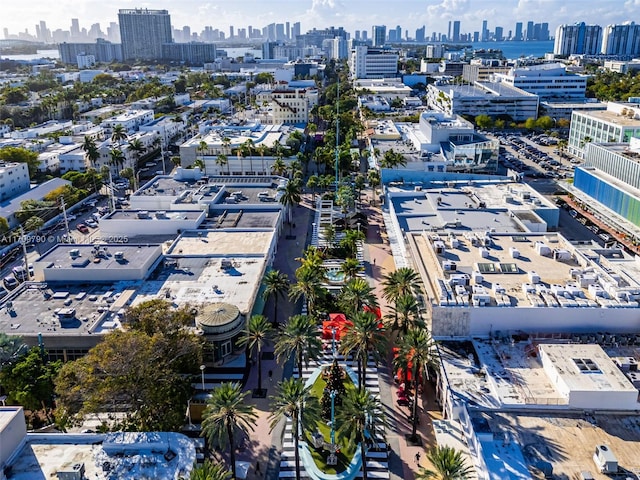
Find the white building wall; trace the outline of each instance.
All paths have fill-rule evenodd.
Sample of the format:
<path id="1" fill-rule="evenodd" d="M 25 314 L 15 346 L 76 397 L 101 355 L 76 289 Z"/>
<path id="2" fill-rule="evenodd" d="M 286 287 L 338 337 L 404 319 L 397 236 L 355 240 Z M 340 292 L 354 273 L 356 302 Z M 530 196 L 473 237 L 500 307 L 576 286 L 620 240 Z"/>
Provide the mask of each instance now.
<path id="1" fill-rule="evenodd" d="M 30 186 L 30 182 L 28 168 L 26 163 L 0 163 L 0 200 L 6 200 L 19 195 L 29 190 Z"/>
<path id="2" fill-rule="evenodd" d="M 435 305 L 432 308 L 432 333 L 435 337 L 442 336 L 487 336 L 496 330 L 505 331 L 524 330 L 530 332 L 552 333 L 561 332 L 573 333 L 603 331 L 630 333 L 640 331 L 640 309 L 634 308 L 540 308 L 523 306 L 519 307 L 443 307 Z"/>
<path id="3" fill-rule="evenodd" d="M 156 212 L 152 211 L 149 212 L 149 218 L 141 219 L 137 217 L 137 212 L 131 211 L 131 218 L 111 218 L 107 217 L 100 219 L 99 224 L 100 232 L 105 236 L 118 236 L 133 237 L 139 235 L 142 230 L 147 235 L 168 235 L 177 234 L 181 231 L 197 229 L 207 215 L 203 210 L 197 218 L 166 218 L 162 219 L 156 218 Z M 192 213 L 189 217 L 193 217 Z"/>

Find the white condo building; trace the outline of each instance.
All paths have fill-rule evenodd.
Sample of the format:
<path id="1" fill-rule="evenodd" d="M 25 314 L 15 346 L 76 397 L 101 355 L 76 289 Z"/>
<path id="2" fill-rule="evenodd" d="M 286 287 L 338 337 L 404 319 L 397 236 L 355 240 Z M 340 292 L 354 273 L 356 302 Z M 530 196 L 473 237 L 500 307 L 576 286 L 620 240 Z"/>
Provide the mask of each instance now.
<path id="1" fill-rule="evenodd" d="M 28 168 L 26 163 L 10 163 L 0 162 L 0 201 L 8 200 L 29 190 L 30 185 Z"/>
<path id="2" fill-rule="evenodd" d="M 640 54 L 640 25 L 637 25 L 633 22 L 625 22 L 624 24 L 618 25 L 608 25 L 604 28 L 603 33 L 602 47 L 601 54 L 607 55 L 636 56 Z"/>
<path id="3" fill-rule="evenodd" d="M 565 24 L 557 26 L 554 48 L 554 54 L 559 55 L 572 55 L 577 54 L 596 55 L 600 53 L 602 40 L 602 27 L 598 25 L 587 25 L 583 22 L 572 25 Z"/>
<path id="4" fill-rule="evenodd" d="M 352 78 L 384 78 L 397 76 L 398 68 L 398 61 L 399 57 L 398 52 L 394 50 L 375 48 L 360 45 L 355 47 L 351 50 L 350 59 L 350 68 Z"/>
<path id="5" fill-rule="evenodd" d="M 318 93 L 317 89 L 297 88 L 276 88 L 276 89 L 259 93 L 255 98 L 259 105 L 266 101 L 270 106 L 268 114 L 264 119 L 265 123 L 277 125 L 282 124 L 299 124 L 308 122 L 309 111 L 318 103 Z"/>
<path id="6" fill-rule="evenodd" d="M 559 98 L 584 99 L 586 90 L 587 76 L 575 74 L 567 73 L 565 66 L 560 63 L 554 63 L 552 64 L 545 64 L 522 67 L 513 67 L 506 73 L 495 73 L 493 76 L 494 81 L 505 83 L 530 93 L 538 95 L 540 99 L 546 99 Z"/>

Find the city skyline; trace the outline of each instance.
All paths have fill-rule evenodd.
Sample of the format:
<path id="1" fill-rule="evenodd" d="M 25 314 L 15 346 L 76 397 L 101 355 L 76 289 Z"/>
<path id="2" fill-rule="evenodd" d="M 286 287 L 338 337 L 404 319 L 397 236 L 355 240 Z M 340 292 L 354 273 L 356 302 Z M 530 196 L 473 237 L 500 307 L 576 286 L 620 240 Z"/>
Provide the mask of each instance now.
<path id="1" fill-rule="evenodd" d="M 144 1 L 126 0 L 114 5 L 90 0 L 79 2 L 60 0 L 54 3 L 41 0 L 31 0 L 27 8 L 16 3 L 4 5 L 0 29 L 15 35 L 27 29 L 32 36 L 36 33 L 35 25 L 42 21 L 46 22 L 48 30 L 69 30 L 72 18 L 78 18 L 81 26 L 88 29 L 93 23 L 99 23 L 104 32 L 111 22 L 117 22 L 118 8 L 133 8 L 167 9 L 171 17 L 172 28 L 179 29 L 187 25 L 195 33 L 209 26 L 228 32 L 230 26 L 241 28 L 251 25 L 256 29 L 272 23 L 301 22 L 302 33 L 315 27 L 342 26 L 348 31 L 363 30 L 370 32 L 373 25 L 382 24 L 392 28 L 398 25 L 413 38 L 416 29 L 426 25 L 426 32 L 447 32 L 449 21 L 460 20 L 460 34 L 467 34 L 482 30 L 482 20 L 488 20 L 488 28 L 503 27 L 505 34 L 515 28 L 516 22 L 548 22 L 551 36 L 559 24 L 582 22 L 601 25 L 618 24 L 640 18 L 640 0 L 602 0 L 597 2 L 574 0 L 404 0 L 398 2 L 354 0 L 309 0 L 305 1 L 275 0 L 268 2 L 250 0 L 240 3 L 228 0 L 214 2 L 186 0 L 178 4 L 166 0 Z M 552 12 L 553 15 L 542 16 L 541 12 Z"/>

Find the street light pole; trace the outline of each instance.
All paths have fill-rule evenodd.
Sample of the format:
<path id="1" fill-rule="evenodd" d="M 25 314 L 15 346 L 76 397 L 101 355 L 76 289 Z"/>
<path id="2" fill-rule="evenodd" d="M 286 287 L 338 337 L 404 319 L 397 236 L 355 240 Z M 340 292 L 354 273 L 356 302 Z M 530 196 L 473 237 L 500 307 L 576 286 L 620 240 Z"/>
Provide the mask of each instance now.
<path id="1" fill-rule="evenodd" d="M 201 374 L 202 390 L 205 391 L 205 379 L 204 372 L 206 367 L 204 366 L 206 365 L 200 365 Z"/>

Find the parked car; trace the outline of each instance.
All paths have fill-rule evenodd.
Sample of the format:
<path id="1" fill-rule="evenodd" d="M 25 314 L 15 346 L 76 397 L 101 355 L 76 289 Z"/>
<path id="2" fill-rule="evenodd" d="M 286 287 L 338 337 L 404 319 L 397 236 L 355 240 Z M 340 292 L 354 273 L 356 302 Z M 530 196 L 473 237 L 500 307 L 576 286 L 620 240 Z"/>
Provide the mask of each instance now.
<path id="1" fill-rule="evenodd" d="M 88 227 L 87 226 L 87 225 L 81 223 L 76 226 L 76 229 L 82 233 L 86 234 L 90 232 Z"/>
<path id="2" fill-rule="evenodd" d="M 98 227 L 98 223 L 93 219 L 91 218 L 89 218 L 85 220 L 85 224 L 89 227 L 92 228 L 96 228 Z"/>
<path id="3" fill-rule="evenodd" d="M 12 290 L 16 288 L 19 284 L 15 277 L 14 277 L 10 275 L 5 277 L 4 276 L 3 283 L 7 290 Z"/>
<path id="4" fill-rule="evenodd" d="M 28 273 L 24 266 L 20 265 L 13 267 L 12 272 L 13 276 L 19 281 L 26 281 L 28 278 Z"/>

